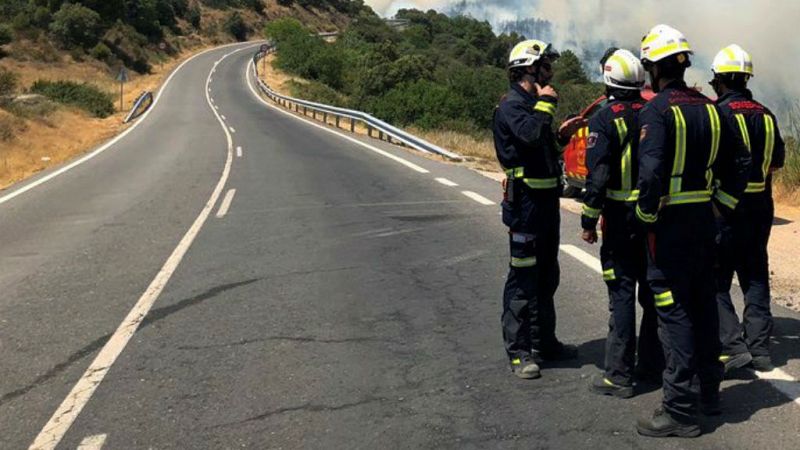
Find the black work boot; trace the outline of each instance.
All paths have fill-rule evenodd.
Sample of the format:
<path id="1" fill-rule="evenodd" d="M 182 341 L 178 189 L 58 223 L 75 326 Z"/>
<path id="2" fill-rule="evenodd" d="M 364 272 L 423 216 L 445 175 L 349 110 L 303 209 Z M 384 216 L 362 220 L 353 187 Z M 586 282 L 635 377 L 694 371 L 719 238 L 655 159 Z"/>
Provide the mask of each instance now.
<path id="1" fill-rule="evenodd" d="M 657 409 L 652 418 L 642 418 L 638 420 L 637 427 L 638 433 L 645 436 L 654 437 L 698 437 L 701 433 L 701 429 L 697 423 L 684 423 L 675 419 L 668 413 L 662 409 Z"/>
<path id="2" fill-rule="evenodd" d="M 534 360 L 531 355 L 524 355 L 517 358 L 512 358 L 510 362 L 512 372 L 518 377 L 522 379 L 535 379 L 541 376 L 539 365 Z"/>
<path id="3" fill-rule="evenodd" d="M 772 363 L 770 356 L 754 356 L 752 359 L 752 365 L 755 370 L 761 372 L 769 372 L 775 369 L 774 365 Z"/>
<path id="4" fill-rule="evenodd" d="M 724 364 L 724 372 L 727 373 L 732 370 L 740 368 L 750 364 L 753 358 L 749 352 L 738 353 L 740 354 L 730 355 L 726 355 L 724 354 L 719 357 L 719 361 Z"/>
<path id="5" fill-rule="evenodd" d="M 608 395 L 623 398 L 631 398 L 634 394 L 634 390 L 632 385 L 623 385 L 615 384 L 603 375 L 594 376 L 589 387 L 592 392 L 603 395 Z"/>
<path id="6" fill-rule="evenodd" d="M 574 359 L 578 358 L 578 351 L 577 346 L 565 344 L 558 342 L 557 344 L 545 350 L 539 351 L 534 350 L 533 353 L 535 358 L 544 361 L 562 361 Z"/>

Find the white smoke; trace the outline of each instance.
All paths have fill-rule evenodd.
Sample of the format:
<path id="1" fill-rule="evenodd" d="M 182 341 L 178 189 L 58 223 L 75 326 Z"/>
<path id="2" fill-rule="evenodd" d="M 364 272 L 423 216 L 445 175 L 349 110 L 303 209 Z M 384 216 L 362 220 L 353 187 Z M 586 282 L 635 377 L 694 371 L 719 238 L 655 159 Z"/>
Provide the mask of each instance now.
<path id="1" fill-rule="evenodd" d="M 667 23 L 685 33 L 695 52 L 694 66 L 686 76 L 690 84 L 696 84 L 710 90 L 706 83 L 711 77 L 709 65 L 715 54 L 722 48 L 736 42 L 753 55 L 756 76 L 751 83 L 756 95 L 773 104 L 800 99 L 800 40 L 793 36 L 793 30 L 800 25 L 800 0 L 674 0 L 670 1 L 654 0 L 435 0 L 429 1 L 407 0 L 365 0 L 377 13 L 387 16 L 394 15 L 400 8 L 433 9 L 444 12 L 454 10 L 464 11 L 477 19 L 486 20 L 496 27 L 503 21 L 535 17 L 553 22 L 555 47 L 577 49 L 579 56 L 588 47 L 596 48 L 598 42 L 610 42 L 638 53 L 639 41 L 653 25 Z"/>

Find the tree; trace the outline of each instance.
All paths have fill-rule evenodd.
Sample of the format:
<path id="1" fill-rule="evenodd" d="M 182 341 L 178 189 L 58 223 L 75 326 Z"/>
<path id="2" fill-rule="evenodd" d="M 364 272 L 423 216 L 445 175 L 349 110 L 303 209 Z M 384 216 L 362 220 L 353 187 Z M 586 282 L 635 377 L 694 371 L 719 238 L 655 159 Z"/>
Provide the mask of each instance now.
<path id="1" fill-rule="evenodd" d="M 101 34 L 101 17 L 97 12 L 78 4 L 64 3 L 58 11 L 53 16 L 53 20 L 49 26 L 50 31 L 59 43 L 68 48 L 81 47 L 85 49 L 93 47 L 99 41 Z"/>
<path id="2" fill-rule="evenodd" d="M 552 83 L 557 86 L 561 86 L 569 84 L 588 84 L 589 80 L 578 57 L 571 50 L 565 50 L 554 64 L 555 75 Z"/>

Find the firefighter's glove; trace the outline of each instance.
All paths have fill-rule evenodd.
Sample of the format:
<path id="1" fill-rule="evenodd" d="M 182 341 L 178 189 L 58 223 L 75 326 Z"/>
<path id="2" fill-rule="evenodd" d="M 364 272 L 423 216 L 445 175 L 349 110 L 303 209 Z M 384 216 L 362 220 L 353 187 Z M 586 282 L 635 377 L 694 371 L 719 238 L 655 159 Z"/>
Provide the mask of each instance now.
<path id="1" fill-rule="evenodd" d="M 581 238 L 586 242 L 590 244 L 595 244 L 598 240 L 598 235 L 596 229 L 584 229 Z"/>

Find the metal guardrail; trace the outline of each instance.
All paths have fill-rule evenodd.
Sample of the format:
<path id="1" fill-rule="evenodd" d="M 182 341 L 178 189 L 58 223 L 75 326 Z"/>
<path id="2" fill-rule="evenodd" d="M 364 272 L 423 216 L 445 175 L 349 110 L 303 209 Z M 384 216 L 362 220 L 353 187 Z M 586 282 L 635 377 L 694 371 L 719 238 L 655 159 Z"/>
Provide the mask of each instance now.
<path id="1" fill-rule="evenodd" d="M 258 51 L 254 56 L 253 61 L 254 73 L 260 90 L 268 97 L 276 103 L 290 110 L 306 115 L 310 112 L 315 120 L 318 114 L 322 114 L 322 119 L 327 125 L 329 116 L 334 117 L 336 127 L 341 128 L 341 119 L 347 119 L 349 123 L 349 132 L 355 132 L 355 124 L 361 121 L 367 128 L 368 134 L 371 138 L 377 131 L 377 137 L 388 142 L 407 146 L 423 152 L 440 155 L 455 161 L 461 161 L 465 159 L 460 155 L 442 148 L 361 111 L 351 110 L 285 96 L 274 91 L 260 79 L 258 71 L 258 63 L 265 55 L 275 52 L 275 47 L 271 47 L 265 52 Z"/>
<path id="2" fill-rule="evenodd" d="M 153 96 L 152 92 L 148 91 L 144 91 L 137 98 L 129 114 L 125 118 L 123 123 L 127 123 L 144 113 L 153 103 Z"/>

